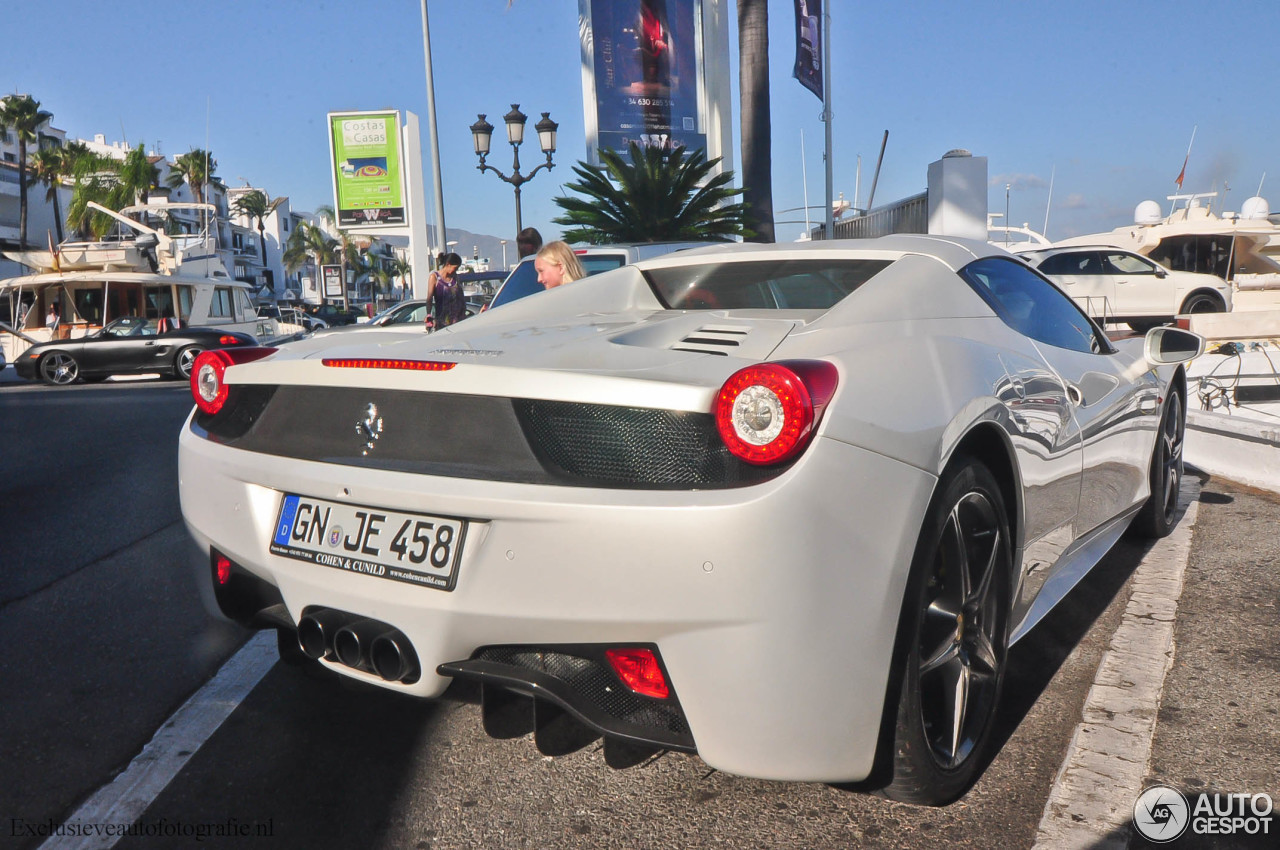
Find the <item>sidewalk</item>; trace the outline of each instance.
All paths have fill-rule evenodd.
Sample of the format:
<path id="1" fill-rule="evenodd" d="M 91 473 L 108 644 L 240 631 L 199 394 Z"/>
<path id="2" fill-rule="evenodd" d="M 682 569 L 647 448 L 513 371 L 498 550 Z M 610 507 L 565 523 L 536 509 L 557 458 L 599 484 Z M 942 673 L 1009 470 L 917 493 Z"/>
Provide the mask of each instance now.
<path id="1" fill-rule="evenodd" d="M 1183 518 L 1169 537 L 1153 545 L 1132 580 L 1126 612 L 1100 665 L 1073 739 L 1046 806 L 1037 837 L 1036 848 L 1173 848 L 1280 847 L 1280 817 L 1224 819 L 1232 795 L 1246 795 L 1235 798 L 1233 815 L 1267 814 L 1280 795 L 1280 783 L 1275 766 L 1280 749 L 1280 618 L 1276 617 L 1280 590 L 1280 546 L 1276 545 L 1280 496 L 1205 476 L 1203 482 L 1189 474 L 1182 491 Z M 1159 835 L 1166 843 L 1151 842 L 1134 827 L 1134 808 L 1139 800 L 1178 803 L 1182 820 Z M 1148 831 L 1157 832 L 1157 823 L 1145 820 Z M 1204 806 L 1216 806 L 1205 818 Z"/>
<path id="2" fill-rule="evenodd" d="M 1200 793 L 1221 794 L 1218 803 L 1224 807 L 1226 794 L 1268 794 L 1273 804 L 1280 805 L 1280 615 L 1280 496 L 1211 478 L 1202 485 L 1197 523 L 1176 619 L 1173 662 L 1165 681 L 1145 785 L 1166 785 L 1181 792 L 1194 812 Z M 1129 848 L 1274 848 L 1280 846 L 1280 814 L 1271 816 L 1268 835 L 1197 835 L 1192 828 L 1171 843 L 1158 845 L 1135 834 Z"/>

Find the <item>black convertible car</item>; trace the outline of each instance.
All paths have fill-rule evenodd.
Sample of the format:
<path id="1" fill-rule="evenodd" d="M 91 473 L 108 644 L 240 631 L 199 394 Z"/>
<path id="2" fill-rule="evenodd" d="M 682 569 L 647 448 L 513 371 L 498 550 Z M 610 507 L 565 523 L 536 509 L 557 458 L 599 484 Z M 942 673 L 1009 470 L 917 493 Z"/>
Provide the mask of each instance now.
<path id="1" fill-rule="evenodd" d="M 67 385 L 80 379 L 91 383 L 114 375 L 156 373 L 176 378 L 189 379 L 196 356 L 205 350 L 242 346 L 257 346 L 257 339 L 248 334 L 211 328 L 191 327 L 159 333 L 155 321 L 127 315 L 112 321 L 95 334 L 73 339 L 54 340 L 34 345 L 16 359 L 14 365 L 18 376 L 30 380 L 38 378 L 49 385 Z"/>

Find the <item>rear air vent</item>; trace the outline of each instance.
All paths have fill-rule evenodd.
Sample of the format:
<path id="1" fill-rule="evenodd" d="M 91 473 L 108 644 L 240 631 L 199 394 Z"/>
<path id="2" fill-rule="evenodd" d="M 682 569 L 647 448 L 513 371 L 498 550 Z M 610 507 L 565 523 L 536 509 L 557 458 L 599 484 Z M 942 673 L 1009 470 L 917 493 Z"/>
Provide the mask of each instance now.
<path id="1" fill-rule="evenodd" d="M 746 329 L 738 327 L 715 326 L 707 325 L 690 334 L 671 347 L 675 350 L 687 351 L 727 356 L 730 350 L 739 346 L 748 333 Z"/>

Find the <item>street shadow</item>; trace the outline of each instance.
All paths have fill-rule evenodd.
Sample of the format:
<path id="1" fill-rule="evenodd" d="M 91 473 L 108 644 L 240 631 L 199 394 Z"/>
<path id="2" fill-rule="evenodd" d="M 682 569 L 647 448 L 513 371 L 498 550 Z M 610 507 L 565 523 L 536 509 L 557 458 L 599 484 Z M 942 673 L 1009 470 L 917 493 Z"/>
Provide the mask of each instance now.
<path id="1" fill-rule="evenodd" d="M 139 819 L 139 823 L 235 824 L 246 832 L 234 837 L 210 835 L 200 846 L 227 847 L 257 843 L 245 838 L 271 838 L 285 846 L 340 848 L 383 846 L 388 831 L 404 817 L 403 795 L 419 781 L 417 759 L 424 740 L 432 736 L 443 707 L 437 702 L 414 698 L 343 677 L 315 665 L 296 666 L 278 663 Z M 137 836 L 120 841 L 117 848 L 152 848 L 155 839 Z"/>

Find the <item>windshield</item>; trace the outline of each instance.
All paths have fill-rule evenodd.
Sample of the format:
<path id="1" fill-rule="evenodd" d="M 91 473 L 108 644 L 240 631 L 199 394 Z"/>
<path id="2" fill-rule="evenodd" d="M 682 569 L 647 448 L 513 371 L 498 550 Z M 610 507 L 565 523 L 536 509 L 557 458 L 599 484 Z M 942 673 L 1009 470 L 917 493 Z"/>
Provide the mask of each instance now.
<path id="1" fill-rule="evenodd" d="M 661 300 L 671 309 L 702 310 L 729 309 L 828 309 L 890 264 L 888 260 L 807 259 L 712 263 L 649 269 L 643 273 Z"/>
<path id="2" fill-rule="evenodd" d="M 537 275 L 533 261 L 529 260 L 521 263 L 513 270 L 489 306 L 489 310 L 507 303 L 544 291 L 544 287 L 537 281 Z"/>

